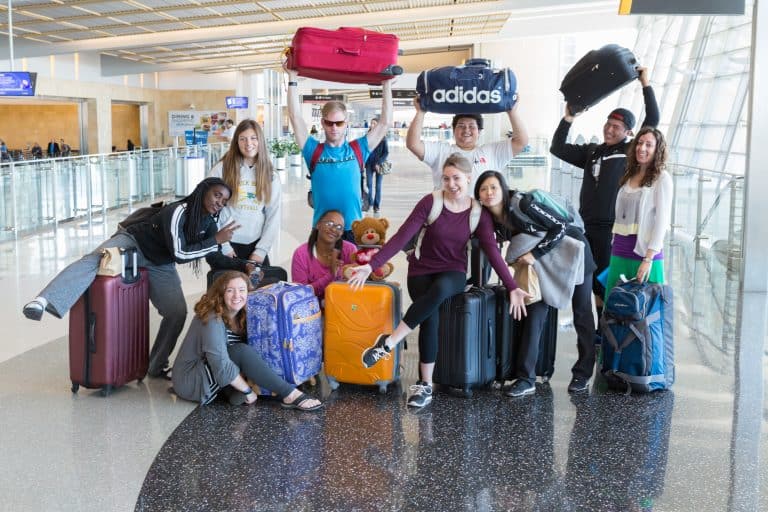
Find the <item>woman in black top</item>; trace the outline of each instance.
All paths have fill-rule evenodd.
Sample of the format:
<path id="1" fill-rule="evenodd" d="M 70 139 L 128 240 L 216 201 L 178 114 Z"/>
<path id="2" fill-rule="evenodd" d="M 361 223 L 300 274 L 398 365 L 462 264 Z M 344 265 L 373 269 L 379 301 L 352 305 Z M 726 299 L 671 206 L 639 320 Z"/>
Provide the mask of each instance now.
<path id="1" fill-rule="evenodd" d="M 24 306 L 23 313 L 28 319 L 41 320 L 44 310 L 59 318 L 64 316 L 95 279 L 103 249 L 113 247 L 136 248 L 138 253 L 138 266 L 146 268 L 148 274 L 150 299 L 162 318 L 159 330 L 151 351 L 148 374 L 153 377 L 168 376 L 169 370 L 168 359 L 184 326 L 187 309 L 180 278 L 174 264 L 192 262 L 196 270 L 201 257 L 218 249 L 219 245 L 231 239 L 233 233 L 239 226 L 232 222 L 217 231 L 216 222 L 220 211 L 229 199 L 231 190 L 220 178 L 205 178 L 188 197 L 163 207 L 149 218 L 129 226 L 121 226 L 113 236 L 90 253 L 63 269 L 40 293 L 35 299 Z"/>
<path id="2" fill-rule="evenodd" d="M 517 235 L 527 234 L 537 238 L 534 247 L 516 258 L 515 260 L 546 269 L 546 265 L 563 265 L 549 270 L 566 275 L 583 263 L 583 276 L 572 274 L 568 281 L 555 283 L 542 283 L 542 290 L 546 284 L 554 287 L 552 296 L 565 293 L 570 300 L 574 317 L 579 357 L 572 369 L 573 376 L 568 388 L 569 392 L 578 392 L 586 390 L 595 363 L 594 332 L 595 327 L 591 299 L 591 288 L 592 274 L 595 267 L 591 252 L 582 229 L 573 223 L 575 212 L 566 214 L 569 218 L 564 217 L 563 213 L 544 203 L 536 200 L 532 194 L 518 193 L 509 190 L 503 176 L 497 170 L 483 172 L 478 178 L 475 187 L 475 196 L 492 215 L 498 241 L 514 241 Z M 509 396 L 523 396 L 535 392 L 535 368 L 540 340 L 548 312 L 548 299 L 555 307 L 563 307 L 542 293 L 543 300 L 527 306 L 528 315 L 523 321 L 522 344 L 513 365 L 515 381 L 505 393 Z M 551 252 L 553 256 L 545 261 L 544 257 Z M 511 264 L 509 251 L 507 261 Z"/>

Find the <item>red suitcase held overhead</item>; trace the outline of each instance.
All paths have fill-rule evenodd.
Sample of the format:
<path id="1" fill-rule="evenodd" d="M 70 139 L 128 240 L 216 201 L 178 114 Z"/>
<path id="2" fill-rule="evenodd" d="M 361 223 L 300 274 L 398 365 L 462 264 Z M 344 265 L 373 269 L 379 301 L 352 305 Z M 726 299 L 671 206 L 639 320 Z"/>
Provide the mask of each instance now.
<path id="1" fill-rule="evenodd" d="M 398 47 L 398 36 L 358 28 L 342 27 L 336 30 L 327 30 L 316 28 L 304 27 L 298 29 L 293 39 L 291 48 L 288 49 L 286 67 L 305 77 L 345 83 L 378 85 L 396 75 L 402 74 L 403 68 L 397 65 Z"/>
<path id="2" fill-rule="evenodd" d="M 102 395 L 107 396 L 112 389 L 133 380 L 142 380 L 147 373 L 149 357 L 149 286 L 148 275 L 145 269 L 137 269 L 137 258 L 136 249 L 122 251 L 123 267 L 122 275 L 112 276 L 97 276 L 89 288 L 70 310 L 69 338 L 70 378 L 72 382 L 72 392 L 77 392 L 80 385 L 89 388 L 101 388 Z M 132 259 L 131 269 L 125 262 Z"/>

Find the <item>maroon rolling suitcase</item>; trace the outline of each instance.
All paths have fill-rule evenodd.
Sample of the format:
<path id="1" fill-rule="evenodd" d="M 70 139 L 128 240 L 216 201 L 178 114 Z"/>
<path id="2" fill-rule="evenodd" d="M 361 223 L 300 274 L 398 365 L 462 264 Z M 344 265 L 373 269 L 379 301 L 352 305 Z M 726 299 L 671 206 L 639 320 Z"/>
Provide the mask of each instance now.
<path id="1" fill-rule="evenodd" d="M 380 84 L 384 81 L 402 73 L 404 69 L 397 65 L 398 47 L 399 40 L 395 35 L 366 30 L 361 28 L 343 27 L 336 30 L 327 30 L 309 27 L 303 27 L 298 29 L 294 36 L 291 48 L 288 49 L 286 67 L 297 71 L 300 76 L 336 82 L 359 84 Z"/>
<path id="2" fill-rule="evenodd" d="M 101 388 L 101 394 L 106 397 L 113 389 L 133 380 L 142 380 L 147 373 L 149 358 L 149 285 L 147 272 L 143 269 L 137 269 L 137 254 L 134 250 L 122 251 L 123 267 L 122 275 L 112 276 L 97 276 L 90 287 L 71 309 L 69 331 L 70 377 L 72 384 L 72 392 L 76 393 L 81 385 L 87 388 Z M 127 264 L 128 259 L 132 261 L 132 266 Z"/>
<path id="3" fill-rule="evenodd" d="M 589 52 L 574 65 L 563 78 L 560 89 L 574 114 L 582 111 L 596 104 L 604 98 L 638 77 L 637 67 L 638 63 L 633 53 L 628 49 L 615 44 L 610 44 Z"/>

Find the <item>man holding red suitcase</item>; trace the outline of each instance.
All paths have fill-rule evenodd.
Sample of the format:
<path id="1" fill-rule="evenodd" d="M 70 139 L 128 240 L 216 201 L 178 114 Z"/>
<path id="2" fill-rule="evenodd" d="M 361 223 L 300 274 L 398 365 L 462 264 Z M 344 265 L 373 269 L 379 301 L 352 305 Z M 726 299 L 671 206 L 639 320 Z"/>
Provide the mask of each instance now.
<path id="1" fill-rule="evenodd" d="M 323 143 L 310 136 L 302 115 L 297 83 L 298 71 L 288 70 L 289 75 L 287 104 L 290 122 L 294 132 L 294 136 L 310 171 L 314 213 L 312 225 L 317 225 L 323 212 L 331 210 L 339 211 L 343 215 L 345 222 L 343 239 L 354 243 L 354 236 L 351 230 L 351 223 L 362 218 L 361 176 L 365 173 L 364 164 L 371 153 L 371 149 L 376 147 L 386 135 L 391 123 L 393 106 L 391 84 L 391 80 L 387 80 L 382 83 L 382 102 L 380 122 L 363 136 L 351 142 L 347 140 L 347 110 L 343 102 L 331 101 L 323 105 L 321 125 L 326 138 Z"/>
<path id="2" fill-rule="evenodd" d="M 605 290 L 603 286 L 596 278 L 608 265 L 610 258 L 616 198 L 618 193 L 620 178 L 624 175 L 626 164 L 626 152 L 636 121 L 634 116 L 629 110 L 622 108 L 614 109 L 609 115 L 603 127 L 604 142 L 600 144 L 567 144 L 566 139 L 575 117 L 570 106 L 566 105 L 565 114 L 553 136 L 550 151 L 553 155 L 574 166 L 585 170 L 580 193 L 580 203 L 579 212 L 585 222 L 585 233 L 590 245 L 597 267 L 593 281 L 593 291 L 596 301 L 598 318 L 601 314 Z M 645 106 L 645 118 L 642 126 L 656 126 L 659 121 L 659 111 L 654 92 L 650 84 L 648 72 L 645 67 L 638 67 L 638 78 L 642 86 Z"/>

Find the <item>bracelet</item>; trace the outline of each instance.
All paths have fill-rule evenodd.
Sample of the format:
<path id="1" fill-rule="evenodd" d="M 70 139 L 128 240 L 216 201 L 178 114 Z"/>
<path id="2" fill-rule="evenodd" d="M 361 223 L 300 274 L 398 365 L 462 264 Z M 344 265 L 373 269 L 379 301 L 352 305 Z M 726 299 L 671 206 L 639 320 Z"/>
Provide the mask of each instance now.
<path id="1" fill-rule="evenodd" d="M 246 396 L 251 394 L 253 393 L 253 389 L 249 387 L 247 390 L 242 392 Z"/>
<path id="2" fill-rule="evenodd" d="M 644 257 L 642 260 L 643 262 L 650 263 L 652 262 L 652 259 L 647 257 Z"/>
<path id="3" fill-rule="evenodd" d="M 288 84 L 289 87 L 293 86 L 297 86 L 299 84 L 295 81 L 289 81 Z"/>

